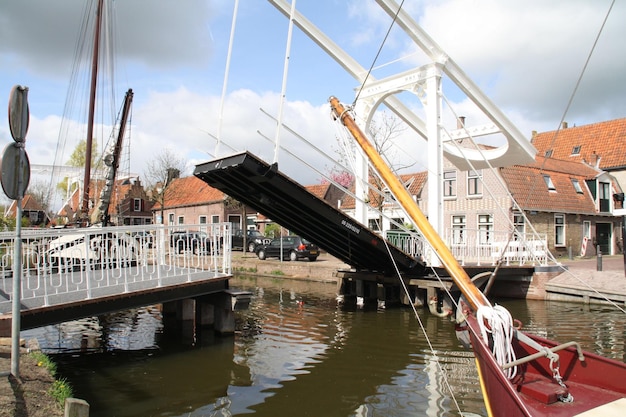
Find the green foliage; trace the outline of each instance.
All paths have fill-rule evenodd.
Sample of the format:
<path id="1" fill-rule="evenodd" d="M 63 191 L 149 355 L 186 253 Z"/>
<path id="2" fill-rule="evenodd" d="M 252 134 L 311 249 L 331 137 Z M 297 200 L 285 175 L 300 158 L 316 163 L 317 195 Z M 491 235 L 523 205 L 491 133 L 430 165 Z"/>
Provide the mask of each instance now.
<path id="1" fill-rule="evenodd" d="M 281 227 L 277 224 L 274 223 L 266 225 L 266 226 L 264 230 L 264 235 L 269 238 L 276 238 L 280 236 L 280 231 Z"/>
<path id="2" fill-rule="evenodd" d="M 282 276 L 286 275 L 285 274 L 282 270 L 274 270 L 270 272 L 271 275 Z"/>
<path id="3" fill-rule="evenodd" d="M 71 387 L 64 378 L 55 379 L 55 380 L 48 392 L 49 395 L 56 400 L 57 404 L 62 408 L 64 406 L 66 398 L 70 398 L 73 397 L 73 391 Z M 48 356 L 41 352 L 33 352 L 29 354 L 36 360 L 38 366 L 45 367 L 53 377 L 56 377 L 57 371 L 57 366 Z"/>

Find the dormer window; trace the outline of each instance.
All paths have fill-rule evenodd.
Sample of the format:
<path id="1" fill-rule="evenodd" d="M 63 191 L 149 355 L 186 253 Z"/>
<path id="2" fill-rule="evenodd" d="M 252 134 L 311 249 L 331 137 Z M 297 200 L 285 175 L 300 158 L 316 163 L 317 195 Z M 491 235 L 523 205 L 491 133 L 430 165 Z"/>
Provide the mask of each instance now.
<path id="1" fill-rule="evenodd" d="M 550 149 L 545 151 L 545 157 L 548 158 L 552 157 L 553 151 L 554 150 Z"/>
<path id="2" fill-rule="evenodd" d="M 581 147 L 582 146 L 578 145 L 572 148 L 572 151 L 571 156 L 575 156 L 580 155 Z"/>
<path id="3" fill-rule="evenodd" d="M 544 180 L 547 186 L 549 191 L 556 191 L 556 189 L 552 180 L 550 176 L 548 175 L 543 175 Z"/>
<path id="4" fill-rule="evenodd" d="M 571 178 L 571 181 L 573 186 L 575 190 L 578 194 L 583 194 L 583 191 L 581 186 L 578 180 L 573 178 Z"/>

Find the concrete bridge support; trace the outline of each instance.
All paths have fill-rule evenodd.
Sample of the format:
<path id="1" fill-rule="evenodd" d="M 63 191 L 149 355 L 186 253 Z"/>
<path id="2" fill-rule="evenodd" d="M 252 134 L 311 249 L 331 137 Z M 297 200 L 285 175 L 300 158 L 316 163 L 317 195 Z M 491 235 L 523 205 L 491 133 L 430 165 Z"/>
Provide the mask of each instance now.
<path id="1" fill-rule="evenodd" d="M 198 297 L 178 300 L 163 304 L 164 325 L 181 329 L 184 337 L 194 343 L 200 330 L 212 327 L 216 333 L 224 335 L 233 334 L 235 329 L 235 311 L 248 308 L 251 296 L 250 292 L 226 290 Z"/>

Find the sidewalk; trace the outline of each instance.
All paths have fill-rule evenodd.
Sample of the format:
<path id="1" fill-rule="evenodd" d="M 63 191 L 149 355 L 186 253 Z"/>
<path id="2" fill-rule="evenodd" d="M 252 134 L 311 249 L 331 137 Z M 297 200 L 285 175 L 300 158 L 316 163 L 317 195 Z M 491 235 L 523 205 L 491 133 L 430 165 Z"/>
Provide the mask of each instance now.
<path id="1" fill-rule="evenodd" d="M 569 269 L 546 283 L 547 299 L 554 300 L 592 302 L 602 302 L 605 298 L 622 305 L 626 302 L 626 277 L 624 265 L 624 258 L 621 254 L 613 256 L 603 256 L 601 264 L 602 271 L 598 271 L 598 258 L 567 260 L 561 261 Z"/>

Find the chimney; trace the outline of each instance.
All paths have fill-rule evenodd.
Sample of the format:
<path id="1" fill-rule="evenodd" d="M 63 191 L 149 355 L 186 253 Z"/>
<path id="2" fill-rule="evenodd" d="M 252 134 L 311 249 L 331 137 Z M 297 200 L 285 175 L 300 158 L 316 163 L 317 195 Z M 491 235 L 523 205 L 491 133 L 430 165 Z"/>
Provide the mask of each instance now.
<path id="1" fill-rule="evenodd" d="M 562 124 L 562 129 L 567 129 L 568 127 L 568 123 L 565 121 L 563 121 Z"/>
<path id="2" fill-rule="evenodd" d="M 465 121 L 466 117 L 464 116 L 459 116 L 457 120 L 457 129 L 461 129 L 464 128 L 465 124 Z"/>

